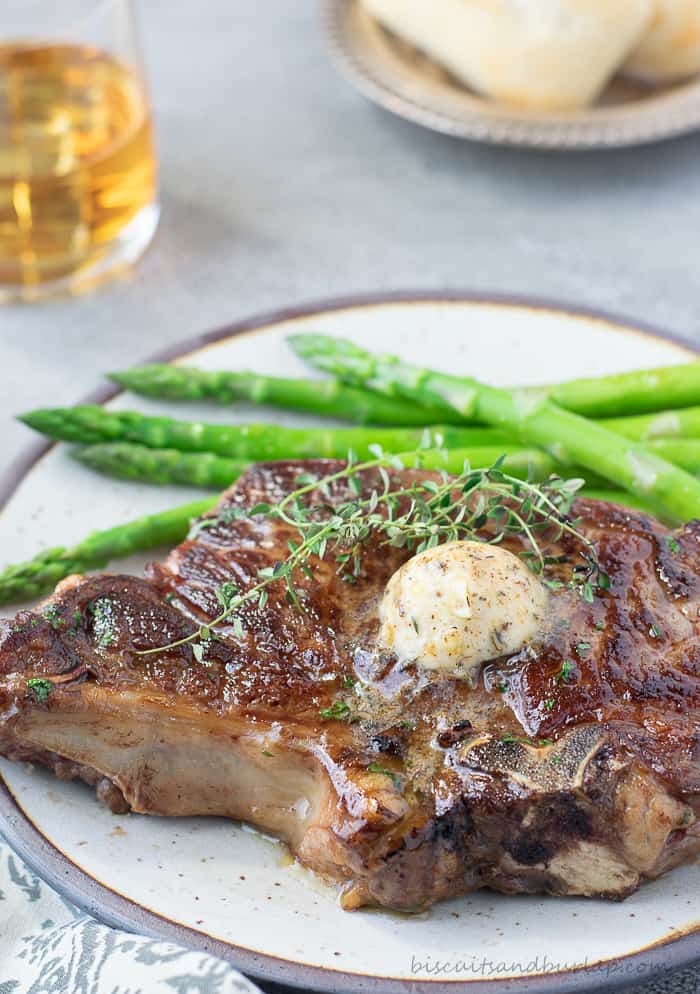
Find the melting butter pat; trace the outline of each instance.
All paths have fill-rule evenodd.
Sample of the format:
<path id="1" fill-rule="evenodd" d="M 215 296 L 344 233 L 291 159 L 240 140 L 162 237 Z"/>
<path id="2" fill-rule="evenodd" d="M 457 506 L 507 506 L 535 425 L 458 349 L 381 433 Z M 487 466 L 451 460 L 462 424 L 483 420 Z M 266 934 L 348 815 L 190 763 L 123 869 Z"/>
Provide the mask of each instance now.
<path id="1" fill-rule="evenodd" d="M 417 554 L 396 571 L 387 584 L 380 608 L 380 643 L 403 660 L 413 662 L 427 669 L 449 671 L 458 676 L 473 678 L 481 664 L 496 657 L 514 653 L 537 636 L 542 631 L 548 596 L 545 587 L 517 556 L 498 546 L 472 541 L 459 541 L 441 545 Z"/>

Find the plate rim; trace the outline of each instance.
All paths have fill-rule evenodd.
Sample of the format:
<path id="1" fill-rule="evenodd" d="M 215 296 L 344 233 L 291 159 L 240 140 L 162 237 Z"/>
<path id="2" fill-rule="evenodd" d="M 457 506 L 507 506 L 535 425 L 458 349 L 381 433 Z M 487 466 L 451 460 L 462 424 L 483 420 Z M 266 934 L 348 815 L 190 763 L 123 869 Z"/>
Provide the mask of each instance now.
<path id="1" fill-rule="evenodd" d="M 95 878 L 56 847 L 33 822 L 0 774 L 0 831 L 9 844 L 41 879 L 71 902 L 111 927 L 181 944 L 218 957 L 254 979 L 281 984 L 297 989 L 342 994 L 370 991 L 384 994 L 452 994 L 459 989 L 472 994 L 494 994 L 503 989 L 524 994 L 561 994 L 619 990 L 641 981 L 632 970 L 618 977 L 596 972 L 594 964 L 573 970 L 494 980 L 457 980 L 453 981 L 403 980 L 313 966 L 227 942 L 174 921 L 119 894 L 108 885 Z M 296 320 L 339 311 L 405 304 L 465 304 L 554 313 L 605 323 L 620 331 L 670 342 L 700 357 L 700 347 L 682 336 L 648 322 L 587 305 L 578 305 L 537 295 L 451 290 L 403 290 L 352 294 L 274 309 L 251 315 L 162 348 L 141 362 L 163 362 L 178 359 L 224 340 Z M 634 966 L 643 958 L 647 966 L 660 968 L 646 978 L 688 967 L 700 960 L 700 925 L 604 963 Z M 0 474 L 0 513 L 38 462 L 58 443 L 41 440 L 29 445 Z M 104 404 L 127 391 L 110 383 L 92 391 L 78 403 Z"/>
<path id="2" fill-rule="evenodd" d="M 329 55 L 340 74 L 364 96 L 385 110 L 430 130 L 462 139 L 500 146 L 521 147 L 552 151 L 588 151 L 649 145 L 696 132 L 700 127 L 700 77 L 679 81 L 678 91 L 670 90 L 653 98 L 669 105 L 676 112 L 671 116 L 650 113 L 648 121 L 640 105 L 625 105 L 607 108 L 608 116 L 598 123 L 590 117 L 590 107 L 579 116 L 573 111 L 569 117 L 561 114 L 548 121 L 544 117 L 517 117 L 517 108 L 510 117 L 500 104 L 490 115 L 488 102 L 484 100 L 484 110 L 462 118 L 426 101 L 417 100 L 392 81 L 390 72 L 385 76 L 372 70 L 345 30 L 345 15 L 359 0 L 321 0 L 321 22 Z M 697 90 L 697 100 L 690 99 Z"/>

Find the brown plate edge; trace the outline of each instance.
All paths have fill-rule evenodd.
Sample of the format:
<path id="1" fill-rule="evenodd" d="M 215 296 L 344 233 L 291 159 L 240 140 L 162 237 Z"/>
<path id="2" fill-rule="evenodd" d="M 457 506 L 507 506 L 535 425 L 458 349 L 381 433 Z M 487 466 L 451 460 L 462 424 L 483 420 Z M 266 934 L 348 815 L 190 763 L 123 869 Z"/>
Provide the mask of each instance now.
<path id="1" fill-rule="evenodd" d="M 370 991 L 380 994 L 453 994 L 459 988 L 474 994 L 496 994 L 497 990 L 526 994 L 567 994 L 618 990 L 691 965 L 700 960 L 700 926 L 600 965 L 527 977 L 464 981 L 403 981 L 300 964 L 222 941 L 168 919 L 123 897 L 73 863 L 44 836 L 24 812 L 0 775 L 0 829 L 11 847 L 46 882 L 68 900 L 111 927 L 176 943 L 215 955 L 255 979 L 328 994 L 359 994 Z M 621 329 L 678 344 L 700 357 L 700 349 L 684 338 L 646 323 L 594 308 L 576 306 L 540 297 L 482 292 L 403 290 L 353 295 L 270 311 L 199 335 L 153 354 L 146 362 L 171 361 L 219 341 L 262 328 L 323 313 L 398 303 L 469 303 L 555 312 L 606 322 Z M 57 443 L 41 442 L 33 444 L 0 474 L 0 512 L 33 467 Z M 125 391 L 107 384 L 83 398 L 82 403 L 105 403 Z"/>

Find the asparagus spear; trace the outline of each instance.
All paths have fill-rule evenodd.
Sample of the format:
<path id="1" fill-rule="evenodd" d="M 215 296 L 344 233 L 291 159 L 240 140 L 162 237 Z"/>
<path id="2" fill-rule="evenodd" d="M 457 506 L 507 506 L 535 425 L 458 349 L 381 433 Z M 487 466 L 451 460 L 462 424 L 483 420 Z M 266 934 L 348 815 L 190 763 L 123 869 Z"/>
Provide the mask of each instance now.
<path id="1" fill-rule="evenodd" d="M 369 445 L 378 444 L 387 452 L 396 452 L 431 446 L 451 448 L 507 444 L 507 437 L 497 430 L 481 427 L 437 426 L 427 430 L 418 428 L 290 428 L 266 424 L 224 425 L 180 421 L 166 417 L 147 416 L 134 412 L 112 412 L 98 406 L 82 406 L 71 408 L 39 409 L 20 416 L 19 420 L 38 431 L 53 438 L 84 444 L 107 442 L 132 442 L 152 448 L 168 448 L 193 452 L 208 452 L 226 457 L 251 461 L 314 457 L 345 458 L 350 448 L 361 458 L 369 457 Z"/>
<path id="2" fill-rule="evenodd" d="M 606 501 L 649 513 L 654 514 L 654 508 L 646 501 L 642 498 L 632 495 L 626 492 L 606 489 L 590 488 L 586 485 L 581 492 L 581 495 L 587 498 Z"/>
<path id="3" fill-rule="evenodd" d="M 216 503 L 216 498 L 208 497 L 162 512 L 144 516 L 107 530 L 93 532 L 75 546 L 54 548 L 43 551 L 31 560 L 9 566 L 0 572 L 0 604 L 36 598 L 51 590 L 58 581 L 70 575 L 104 567 L 111 560 L 128 556 L 136 552 L 179 542 L 186 536 L 191 521 L 210 510 Z"/>
<path id="4" fill-rule="evenodd" d="M 49 437 L 82 444 L 109 442 L 132 442 L 152 448 L 172 448 L 180 451 L 209 452 L 226 457 L 255 461 L 291 458 L 344 458 L 351 448 L 361 459 L 370 456 L 369 445 L 378 444 L 387 452 L 407 451 L 421 447 L 462 448 L 488 446 L 512 447 L 514 440 L 502 431 L 488 427 L 443 425 L 426 428 L 290 428 L 266 424 L 223 425 L 181 421 L 162 416 L 146 416 L 136 412 L 112 412 L 98 406 L 85 405 L 71 408 L 38 409 L 19 416 L 20 421 Z M 646 416 L 612 419 L 603 422 L 603 426 L 634 440 L 665 441 L 665 436 L 695 441 L 695 445 L 682 445 L 664 450 L 663 445 L 653 446 L 661 456 L 696 474 L 700 468 L 700 407 Z"/>
<path id="5" fill-rule="evenodd" d="M 435 406 L 418 405 L 396 396 L 388 397 L 361 387 L 347 385 L 336 379 L 322 381 L 271 377 L 248 372 L 210 372 L 187 367 L 163 365 L 150 365 L 112 374 L 111 378 L 125 388 L 153 397 L 176 400 L 212 400 L 226 405 L 241 400 L 335 417 L 364 424 L 387 425 L 428 425 L 440 422 L 463 423 L 464 417 L 458 420 L 452 407 L 439 403 Z M 565 408 L 587 416 L 608 417 L 653 412 L 665 407 L 680 408 L 700 404 L 700 362 L 683 365 L 594 378 L 579 379 L 545 388 L 554 402 Z"/>
<path id="6" fill-rule="evenodd" d="M 216 456 L 209 453 L 186 453 L 171 449 L 152 449 L 129 443 L 106 443 L 74 449 L 72 453 L 76 459 L 99 472 L 120 478 L 160 484 L 187 484 L 220 490 L 235 480 L 246 467 L 245 463 Z M 456 473 L 462 471 L 465 460 L 475 467 L 490 467 L 505 453 L 503 447 L 474 447 L 469 449 L 437 450 L 423 450 L 417 455 L 415 451 L 398 455 L 407 466 L 421 465 L 427 468 L 440 468 Z M 505 470 L 516 476 L 543 479 L 559 471 L 557 462 L 544 451 L 537 449 L 519 449 L 509 453 L 504 466 Z"/>
<path id="7" fill-rule="evenodd" d="M 648 501 L 667 517 L 682 520 L 700 516 L 700 481 L 642 445 L 628 440 L 551 402 L 546 391 L 509 390 L 487 386 L 472 378 L 462 378 L 403 363 L 398 358 L 374 355 L 346 341 L 319 335 L 298 335 L 291 338 L 295 351 L 319 367 L 354 384 L 360 384 L 388 395 L 443 405 L 467 420 L 476 420 L 513 432 L 526 443 L 544 446 L 603 476 Z"/>
<path id="8" fill-rule="evenodd" d="M 136 393 L 163 399 L 194 401 L 214 401 L 223 405 L 243 401 L 314 413 L 363 424 L 420 426 L 438 423 L 440 419 L 436 411 L 394 398 L 382 397 L 369 391 L 348 386 L 337 380 L 309 380 L 273 377 L 247 372 L 205 371 L 189 367 L 153 364 L 111 374 L 110 378 L 119 385 Z"/>
<path id="9" fill-rule="evenodd" d="M 171 484 L 181 484 L 210 489 L 222 490 L 235 481 L 248 466 L 248 462 L 224 458 L 210 453 L 187 453 L 172 449 L 153 449 L 130 443 L 117 442 L 80 447 L 71 451 L 73 457 L 91 468 L 109 476 L 164 485 Z"/>
<path id="10" fill-rule="evenodd" d="M 652 453 L 692 475 L 700 477 L 700 439 L 653 439 L 646 443 L 646 447 Z M 543 474 L 556 472 L 559 476 L 584 476 L 589 486 L 599 489 L 606 489 L 605 479 L 600 477 L 598 473 L 575 466 L 563 446 L 549 446 L 549 453 L 557 455 L 558 461 L 551 459 L 548 463 L 538 460 L 536 465 L 542 467 Z M 520 457 L 522 451 L 529 452 L 533 450 L 522 450 L 518 443 L 512 441 L 501 446 L 500 451 L 509 453 L 511 457 Z M 457 462 L 461 454 L 458 448 L 454 452 Z M 490 452 L 499 452 L 498 446 L 491 446 Z M 447 461 L 454 467 L 457 463 L 451 458 Z M 431 459 L 429 464 L 433 469 L 437 464 Z M 650 504 L 647 500 L 644 505 L 649 508 Z M 452 467 L 449 472 L 458 472 Z M 490 451 L 484 448 L 484 454 Z M 452 449 L 448 455 L 454 455 Z"/>
<path id="11" fill-rule="evenodd" d="M 443 426 L 428 430 L 396 429 L 290 429 L 267 425 L 224 426 L 181 422 L 165 417 L 148 417 L 132 412 L 109 412 L 100 407 L 85 406 L 69 409 L 52 409 L 33 411 L 19 419 L 51 437 L 86 443 L 97 443 L 107 440 L 141 443 L 149 448 L 208 453 L 229 457 L 242 465 L 230 466 L 226 457 L 223 462 L 203 459 L 195 462 L 159 455 L 155 463 L 139 452 L 137 466 L 132 465 L 135 450 L 131 446 L 120 453 L 101 447 L 82 453 L 86 462 L 97 459 L 101 466 L 107 459 L 112 475 L 118 470 L 110 466 L 116 458 L 120 475 L 131 478 L 209 486 L 226 486 L 243 469 L 243 464 L 252 461 L 315 457 L 343 459 L 351 448 L 361 458 L 369 458 L 371 445 L 379 445 L 387 452 L 412 451 L 422 445 L 461 450 L 471 448 L 505 451 L 520 447 L 501 432 L 489 428 Z M 659 439 L 648 443 L 652 451 L 694 474 L 700 474 L 700 439 Z"/>
<path id="12" fill-rule="evenodd" d="M 173 448 L 179 451 L 208 452 L 239 460 L 255 461 L 313 457 L 326 458 L 344 458 L 351 448 L 362 459 L 370 457 L 370 445 L 379 445 L 387 452 L 409 451 L 430 444 L 448 449 L 483 448 L 504 451 L 520 447 L 499 430 L 477 427 L 441 426 L 427 430 L 366 428 L 292 429 L 263 424 L 230 426 L 180 422 L 166 417 L 148 417 L 132 412 L 110 412 L 100 407 L 84 406 L 75 408 L 36 410 L 20 417 L 25 423 L 51 437 L 90 444 L 109 440 L 135 442 L 154 448 Z M 700 439 L 657 439 L 647 444 L 657 454 L 696 475 L 700 474 Z M 228 467 L 217 471 L 226 486 L 231 478 Z M 179 481 L 202 485 L 196 478 L 188 476 Z M 145 478 L 141 461 L 136 472 L 138 479 Z M 213 471 L 208 466 L 204 485 Z M 622 425 L 626 418 L 615 423 Z M 166 475 L 174 473 L 169 468 Z"/>
<path id="13" fill-rule="evenodd" d="M 700 476 L 700 439 L 668 439 L 658 439 L 645 443 L 651 451 L 666 460 L 673 463 L 696 476 Z"/>
<path id="14" fill-rule="evenodd" d="M 548 391 L 550 400 L 562 407 L 588 417 L 611 417 L 629 414 L 641 414 L 671 408 L 682 408 L 700 404 L 700 362 L 684 364 L 593 378 L 581 378 L 550 387 Z"/>
<path id="15" fill-rule="evenodd" d="M 604 426 L 631 439 L 640 441 L 671 437 L 700 439 L 700 407 L 691 407 L 677 410 L 671 409 L 652 414 L 608 419 L 602 422 Z"/>

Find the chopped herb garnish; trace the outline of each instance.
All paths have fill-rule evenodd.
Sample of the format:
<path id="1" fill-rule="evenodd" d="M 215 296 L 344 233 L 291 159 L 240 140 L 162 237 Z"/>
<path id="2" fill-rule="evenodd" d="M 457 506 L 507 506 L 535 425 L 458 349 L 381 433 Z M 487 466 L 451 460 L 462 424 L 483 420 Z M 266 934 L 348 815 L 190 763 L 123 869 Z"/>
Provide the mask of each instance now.
<path id="1" fill-rule="evenodd" d="M 673 537 L 669 537 L 667 540 L 667 544 L 669 549 L 673 554 L 677 554 L 681 551 L 681 547 L 679 542 Z"/>
<path id="2" fill-rule="evenodd" d="M 93 629 L 96 637 L 97 647 L 100 649 L 107 649 L 115 640 L 115 635 L 112 603 L 109 598 L 101 598 L 96 601 L 89 604 L 88 608 L 93 618 Z"/>
<path id="3" fill-rule="evenodd" d="M 44 619 L 50 623 L 52 629 L 56 630 L 65 625 L 65 621 L 60 616 L 57 606 L 52 604 L 46 608 L 43 614 Z"/>
<path id="4" fill-rule="evenodd" d="M 605 622 L 603 621 L 596 621 L 594 624 L 594 628 L 598 631 L 603 631 L 605 627 Z"/>
<path id="5" fill-rule="evenodd" d="M 399 787 L 401 782 L 399 776 L 392 771 L 387 769 L 376 762 L 372 762 L 367 768 L 369 772 L 380 774 L 388 777 L 391 779 L 395 786 Z"/>
<path id="6" fill-rule="evenodd" d="M 575 650 L 578 655 L 581 656 L 590 651 L 592 647 L 590 642 L 582 641 L 575 645 Z"/>
<path id="7" fill-rule="evenodd" d="M 272 757 L 273 753 L 266 749 L 262 750 L 262 755 L 266 756 L 267 757 Z"/>
<path id="8" fill-rule="evenodd" d="M 551 711 L 554 709 L 555 703 L 555 698 L 549 698 L 544 702 L 544 706 L 546 710 Z"/>
<path id="9" fill-rule="evenodd" d="M 497 690 L 501 693 L 505 693 L 509 688 L 509 686 L 507 682 L 502 681 L 497 684 Z"/>
<path id="10" fill-rule="evenodd" d="M 36 700 L 41 703 L 47 702 L 53 688 L 52 682 L 48 679 L 36 678 L 27 679 L 27 688 L 33 693 Z"/>
<path id="11" fill-rule="evenodd" d="M 556 683 L 568 682 L 572 676 L 576 671 L 576 667 L 573 661 L 569 660 L 565 660 L 562 664 L 560 671 L 556 674 L 555 679 Z"/>
<path id="12" fill-rule="evenodd" d="M 344 674 L 342 678 L 341 682 L 343 686 L 348 689 L 353 689 L 357 682 L 355 678 L 348 674 Z"/>
<path id="13" fill-rule="evenodd" d="M 660 638 L 662 635 L 662 631 L 657 624 L 653 624 L 650 629 L 650 633 L 653 638 Z"/>
<path id="14" fill-rule="evenodd" d="M 319 711 L 320 717 L 326 720 L 343 720 L 349 718 L 350 714 L 350 708 L 346 701 L 336 700 L 330 707 L 324 708 Z"/>

